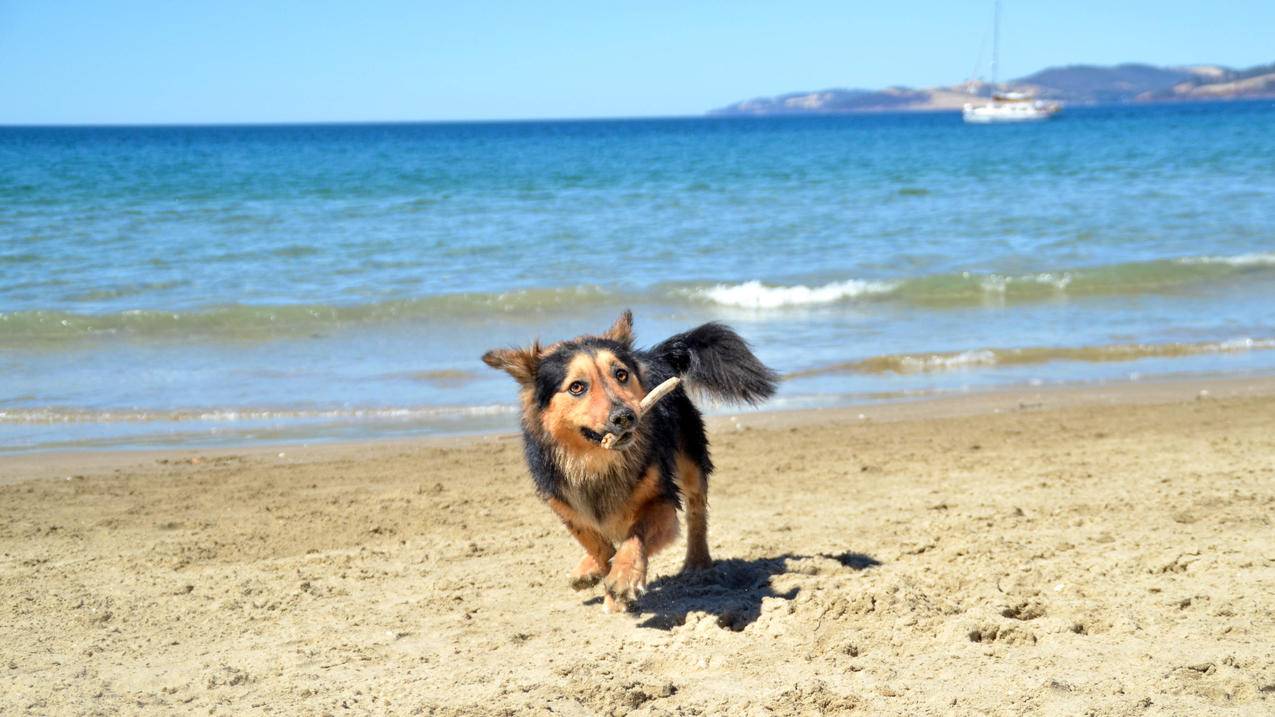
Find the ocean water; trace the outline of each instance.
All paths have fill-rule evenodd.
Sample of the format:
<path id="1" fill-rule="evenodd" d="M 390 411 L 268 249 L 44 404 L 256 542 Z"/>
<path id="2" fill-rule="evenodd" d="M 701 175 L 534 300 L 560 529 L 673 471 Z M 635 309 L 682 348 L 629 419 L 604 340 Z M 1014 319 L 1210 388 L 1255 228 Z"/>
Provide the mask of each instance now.
<path id="1" fill-rule="evenodd" d="M 0 451 L 321 440 L 511 429 L 517 424 L 513 382 L 478 361 L 485 349 L 600 330 L 625 306 L 634 309 L 641 344 L 710 319 L 733 324 L 786 379 L 772 408 L 868 403 L 1012 384 L 1136 380 L 1164 374 L 1272 372 L 1275 359 L 1275 102 L 1070 109 L 1049 124 L 967 127 L 952 113 L 803 118 L 288 126 L 109 128 L 0 128 Z"/>

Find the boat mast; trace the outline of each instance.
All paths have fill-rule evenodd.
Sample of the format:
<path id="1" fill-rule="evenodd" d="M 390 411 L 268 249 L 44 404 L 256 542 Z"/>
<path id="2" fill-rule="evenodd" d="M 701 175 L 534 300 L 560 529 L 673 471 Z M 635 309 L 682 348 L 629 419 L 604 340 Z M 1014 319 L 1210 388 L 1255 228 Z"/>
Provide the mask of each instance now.
<path id="1" fill-rule="evenodd" d="M 991 65 L 991 80 L 994 92 L 996 87 L 998 79 L 999 30 L 1000 26 L 1000 0 L 996 0 L 994 4 L 994 14 L 993 43 Z"/>

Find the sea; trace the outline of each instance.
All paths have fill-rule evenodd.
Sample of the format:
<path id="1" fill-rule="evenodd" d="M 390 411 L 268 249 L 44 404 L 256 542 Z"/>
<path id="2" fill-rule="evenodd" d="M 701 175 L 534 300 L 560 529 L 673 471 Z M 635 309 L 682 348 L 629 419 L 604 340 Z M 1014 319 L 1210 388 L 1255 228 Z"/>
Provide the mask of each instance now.
<path id="1" fill-rule="evenodd" d="M 581 121 L 220 126 L 0 127 L 0 452 L 220 446 L 509 431 L 517 429 L 516 385 L 478 360 L 484 350 L 601 331 L 626 307 L 634 310 L 639 344 L 648 345 L 704 321 L 733 325 L 785 379 L 765 410 L 875 404 L 1013 386 L 1120 383 L 1205 374 L 1269 374 L 1275 371 L 1275 101 L 1067 108 L 1059 118 L 1040 124 L 969 126 L 955 113 L 758 118 L 685 118 Z M 708 412 L 734 415 L 740 408 L 708 404 Z"/>

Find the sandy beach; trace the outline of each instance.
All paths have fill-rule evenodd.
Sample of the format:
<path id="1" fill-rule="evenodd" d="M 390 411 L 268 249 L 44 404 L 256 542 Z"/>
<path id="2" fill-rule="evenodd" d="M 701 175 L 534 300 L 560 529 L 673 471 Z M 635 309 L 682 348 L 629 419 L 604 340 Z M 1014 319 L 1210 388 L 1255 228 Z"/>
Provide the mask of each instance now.
<path id="1" fill-rule="evenodd" d="M 0 708 L 4 714 L 758 714 L 1052 714 L 1136 715 L 1271 714 L 1275 706 L 1275 380 L 1202 379 L 1117 387 L 1008 391 L 872 408 L 721 417 L 711 423 L 718 471 L 711 486 L 713 571 L 679 578 L 679 546 L 655 559 L 652 589 L 631 615 L 604 615 L 597 593 L 570 591 L 566 577 L 581 551 L 533 495 L 516 436 L 192 452 L 16 455 L 0 459 Z"/>

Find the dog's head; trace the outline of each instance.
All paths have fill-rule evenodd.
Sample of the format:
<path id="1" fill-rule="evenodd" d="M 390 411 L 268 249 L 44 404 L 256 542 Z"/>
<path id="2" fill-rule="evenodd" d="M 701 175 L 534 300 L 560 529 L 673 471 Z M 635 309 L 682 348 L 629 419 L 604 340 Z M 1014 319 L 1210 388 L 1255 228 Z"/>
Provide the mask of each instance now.
<path id="1" fill-rule="evenodd" d="M 527 348 L 498 349 L 487 352 L 482 359 L 488 365 L 508 372 L 520 385 L 525 424 L 538 429 L 562 447 L 574 452 L 604 451 L 600 444 L 605 434 L 612 433 L 618 438 L 612 449 L 620 451 L 634 444 L 637 433 L 640 401 L 646 394 L 640 367 L 633 354 L 632 314 L 626 310 L 608 330 L 599 335 L 588 335 L 542 347 L 537 341 Z"/>

